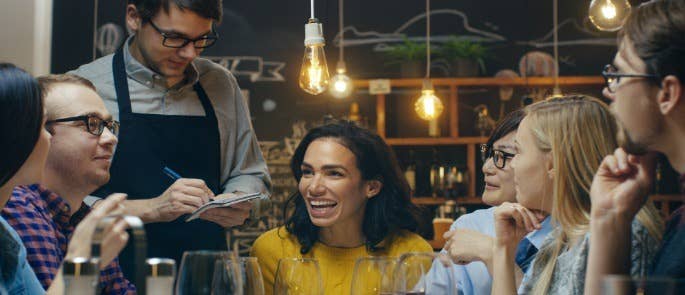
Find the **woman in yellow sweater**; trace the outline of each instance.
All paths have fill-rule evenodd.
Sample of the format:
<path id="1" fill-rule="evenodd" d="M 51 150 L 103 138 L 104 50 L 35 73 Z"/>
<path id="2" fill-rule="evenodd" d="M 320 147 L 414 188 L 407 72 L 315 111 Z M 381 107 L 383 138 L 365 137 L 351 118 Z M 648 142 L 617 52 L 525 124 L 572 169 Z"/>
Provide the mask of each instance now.
<path id="1" fill-rule="evenodd" d="M 298 191 L 286 202 L 285 225 L 265 233 L 256 240 L 251 250 L 251 256 L 257 257 L 263 274 L 266 294 L 272 294 L 279 258 L 314 258 L 318 260 L 326 294 L 350 294 L 351 280 L 356 259 L 367 256 L 386 256 L 397 257 L 406 252 L 432 252 L 431 246 L 415 232 L 417 227 L 416 208 L 410 201 L 409 186 L 403 176 L 392 151 L 379 136 L 350 122 L 337 122 L 312 129 L 303 139 L 296 150 L 291 162 L 291 169 L 298 183 Z"/>

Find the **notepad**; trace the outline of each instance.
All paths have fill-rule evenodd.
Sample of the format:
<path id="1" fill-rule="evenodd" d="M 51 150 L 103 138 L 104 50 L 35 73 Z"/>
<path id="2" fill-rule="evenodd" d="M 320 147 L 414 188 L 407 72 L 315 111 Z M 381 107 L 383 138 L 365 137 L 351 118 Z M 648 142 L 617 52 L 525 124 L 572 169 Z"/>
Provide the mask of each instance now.
<path id="1" fill-rule="evenodd" d="M 201 214 L 207 210 L 215 208 L 219 208 L 228 207 L 240 203 L 257 199 L 263 198 L 263 194 L 260 192 L 253 193 L 242 195 L 236 197 L 220 199 L 209 202 L 194 211 L 191 215 L 187 217 L 185 221 L 188 222 L 198 218 L 200 214 Z"/>

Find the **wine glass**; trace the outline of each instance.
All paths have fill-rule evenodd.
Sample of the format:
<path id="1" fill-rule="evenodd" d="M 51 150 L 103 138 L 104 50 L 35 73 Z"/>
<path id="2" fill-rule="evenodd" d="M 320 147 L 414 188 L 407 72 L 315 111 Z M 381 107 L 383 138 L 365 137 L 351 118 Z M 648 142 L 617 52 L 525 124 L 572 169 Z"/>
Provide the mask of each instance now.
<path id="1" fill-rule="evenodd" d="M 274 288 L 274 294 L 279 295 L 324 295 L 322 279 L 320 269 L 316 259 L 308 258 L 282 258 L 279 261 L 275 277 Z"/>
<path id="2" fill-rule="evenodd" d="M 212 294 L 213 281 L 215 277 L 216 262 L 222 263 L 231 256 L 228 251 L 204 251 L 188 251 L 184 252 L 176 284 L 176 294 L 179 295 L 208 295 Z"/>
<path id="3" fill-rule="evenodd" d="M 213 277 L 212 277 L 210 295 L 237 294 L 241 295 L 243 293 L 242 282 L 239 281 L 240 272 L 235 272 L 238 268 L 233 266 L 236 262 L 230 259 L 220 259 L 215 261 L 214 266 Z"/>
<path id="4" fill-rule="evenodd" d="M 675 294 L 676 286 L 676 281 L 672 279 L 664 277 L 641 277 L 635 278 L 625 275 L 608 275 L 604 277 L 602 284 L 602 294 L 609 295 L 622 295 L 645 294 L 662 294 L 666 295 Z"/>
<path id="5" fill-rule="evenodd" d="M 211 294 L 257 295 L 265 295 L 262 274 L 256 257 L 233 257 L 228 259 L 216 260 L 214 268 L 214 272 L 212 281 Z"/>
<path id="6" fill-rule="evenodd" d="M 356 260 L 351 285 L 351 295 L 371 295 L 392 294 L 393 290 L 393 277 L 396 265 L 397 265 L 397 258 L 389 257 L 363 257 Z"/>
<path id="7" fill-rule="evenodd" d="M 447 255 L 438 253 L 428 253 L 411 252 L 402 255 L 395 270 L 394 279 L 394 294 L 416 295 L 433 294 L 456 294 L 456 284 L 453 272 L 453 264 Z"/>
<path id="8" fill-rule="evenodd" d="M 263 281 L 262 273 L 256 257 L 240 257 L 236 263 L 233 259 L 226 264 L 229 269 L 229 274 L 233 274 L 234 281 L 238 281 L 241 286 L 242 284 L 242 293 L 234 293 L 232 294 L 255 295 L 264 295 L 265 291 Z"/>

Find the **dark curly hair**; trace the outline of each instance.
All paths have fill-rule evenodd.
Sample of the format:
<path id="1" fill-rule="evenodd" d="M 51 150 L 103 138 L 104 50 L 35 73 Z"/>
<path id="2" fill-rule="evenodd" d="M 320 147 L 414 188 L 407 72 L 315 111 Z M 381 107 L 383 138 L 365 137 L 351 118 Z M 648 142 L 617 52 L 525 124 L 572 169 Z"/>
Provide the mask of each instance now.
<path id="1" fill-rule="evenodd" d="M 379 135 L 348 121 L 339 121 L 311 129 L 297 147 L 290 164 L 292 172 L 298 184 L 302 176 L 301 165 L 308 146 L 317 139 L 326 138 L 332 139 L 349 149 L 355 155 L 357 168 L 361 171 L 362 180 L 380 180 L 383 185 L 381 191 L 367 202 L 362 225 L 362 231 L 366 239 L 365 244 L 368 250 L 373 252 L 382 248 L 379 244 L 387 238 L 403 230 L 415 232 L 418 226 L 417 207 L 411 203 L 409 186 L 403 175 L 392 150 Z M 307 210 L 304 198 L 298 189 L 288 200 L 285 205 L 284 212 L 285 227 L 290 234 L 296 236 L 301 246 L 300 251 L 303 255 L 308 253 L 319 238 L 319 228 L 312 223 Z"/>

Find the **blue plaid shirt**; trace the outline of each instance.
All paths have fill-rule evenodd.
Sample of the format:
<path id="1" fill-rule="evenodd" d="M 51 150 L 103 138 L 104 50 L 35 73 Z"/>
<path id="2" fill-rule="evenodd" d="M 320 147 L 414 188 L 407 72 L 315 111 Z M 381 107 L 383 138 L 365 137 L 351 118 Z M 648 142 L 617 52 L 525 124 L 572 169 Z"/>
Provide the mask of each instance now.
<path id="1" fill-rule="evenodd" d="M 71 210 L 67 202 L 56 194 L 38 185 L 21 186 L 14 188 L 10 199 L 2 210 L 2 215 L 19 235 L 27 250 L 27 259 L 45 290 L 49 287 L 58 271 L 67 251 L 68 243 L 77 224 L 87 215 L 90 210 L 87 206 L 83 205 L 73 215 L 69 214 Z M 118 259 L 114 259 L 105 269 L 101 270 L 99 281 L 102 294 L 136 294 L 135 286 L 125 278 L 119 265 Z"/>

